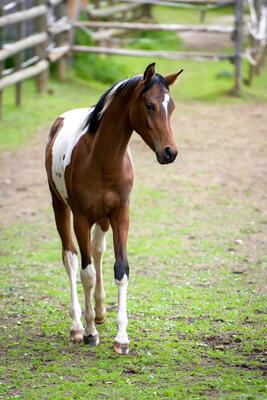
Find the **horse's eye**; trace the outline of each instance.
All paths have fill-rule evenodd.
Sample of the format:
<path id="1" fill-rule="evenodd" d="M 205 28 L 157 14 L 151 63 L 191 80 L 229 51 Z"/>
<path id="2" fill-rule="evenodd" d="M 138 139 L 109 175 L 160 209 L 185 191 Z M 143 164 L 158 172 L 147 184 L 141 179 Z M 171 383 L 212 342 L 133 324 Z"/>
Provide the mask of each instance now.
<path id="1" fill-rule="evenodd" d="M 147 103 L 146 106 L 147 109 L 150 110 L 155 110 L 155 106 L 151 103 Z"/>

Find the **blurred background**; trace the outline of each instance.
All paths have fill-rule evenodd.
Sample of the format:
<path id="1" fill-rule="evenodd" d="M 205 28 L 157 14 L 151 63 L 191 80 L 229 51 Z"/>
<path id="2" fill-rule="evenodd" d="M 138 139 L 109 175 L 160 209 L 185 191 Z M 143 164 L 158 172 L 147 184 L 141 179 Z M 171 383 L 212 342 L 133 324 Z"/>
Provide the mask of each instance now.
<path id="1" fill-rule="evenodd" d="M 51 76 L 63 81 L 70 77 L 110 84 L 124 77 L 139 73 L 150 60 L 158 61 L 162 72 L 179 69 L 181 65 L 186 72 L 182 90 L 180 94 L 182 99 L 197 99 L 210 100 L 231 93 L 244 96 L 249 95 L 265 97 L 266 91 L 266 71 L 263 67 L 266 50 L 266 0 L 240 0 L 236 1 L 224 0 L 129 0 L 120 2 L 116 0 L 103 1 L 61 0 L 21 0 L 13 1 L 3 0 L 1 4 L 2 23 L 0 28 L 2 53 L 0 61 L 2 82 L 0 87 L 1 95 L 4 88 L 17 83 L 17 105 L 21 102 L 22 95 L 21 82 L 29 76 L 37 76 L 37 85 L 40 91 L 44 91 L 47 86 L 49 69 Z M 21 70 L 18 77 L 10 77 L 13 73 Z M 255 74 L 258 78 L 253 86 Z M 33 71 L 25 70 L 34 66 Z M 37 67 L 39 61 L 44 61 Z"/>

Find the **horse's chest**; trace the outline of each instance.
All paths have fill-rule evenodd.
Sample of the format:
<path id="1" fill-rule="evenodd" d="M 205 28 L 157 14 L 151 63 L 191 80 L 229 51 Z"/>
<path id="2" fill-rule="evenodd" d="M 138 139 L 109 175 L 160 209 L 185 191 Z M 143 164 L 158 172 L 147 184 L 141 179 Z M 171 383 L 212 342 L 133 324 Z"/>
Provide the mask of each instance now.
<path id="1" fill-rule="evenodd" d="M 111 212 L 120 207 L 122 203 L 122 199 L 119 193 L 113 190 L 97 190 L 92 188 L 87 190 L 77 191 L 75 189 L 70 198 L 68 199 L 73 210 L 77 209 L 87 216 L 87 218 L 92 224 L 100 219 L 108 216 Z"/>

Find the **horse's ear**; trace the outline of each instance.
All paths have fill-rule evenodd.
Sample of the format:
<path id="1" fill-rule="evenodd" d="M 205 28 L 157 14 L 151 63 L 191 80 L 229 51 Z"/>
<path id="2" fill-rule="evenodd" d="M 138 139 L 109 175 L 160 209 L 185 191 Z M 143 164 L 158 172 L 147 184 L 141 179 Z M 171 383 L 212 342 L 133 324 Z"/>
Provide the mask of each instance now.
<path id="1" fill-rule="evenodd" d="M 183 69 L 181 69 L 178 73 L 169 75 L 164 77 L 166 78 L 165 79 L 168 85 L 169 86 L 175 83 L 180 75 L 183 71 Z"/>
<path id="2" fill-rule="evenodd" d="M 144 73 L 143 78 L 144 81 L 147 82 L 154 76 L 155 72 L 155 63 L 152 63 L 148 65 Z"/>

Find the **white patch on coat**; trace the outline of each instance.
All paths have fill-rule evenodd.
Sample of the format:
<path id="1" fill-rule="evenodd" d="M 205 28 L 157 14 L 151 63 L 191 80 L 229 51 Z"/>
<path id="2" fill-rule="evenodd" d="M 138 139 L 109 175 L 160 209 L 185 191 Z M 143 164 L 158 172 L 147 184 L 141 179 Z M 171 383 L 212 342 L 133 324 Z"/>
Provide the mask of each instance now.
<path id="1" fill-rule="evenodd" d="M 162 104 L 164 108 L 166 113 L 166 118 L 168 115 L 168 103 L 170 99 L 170 98 L 169 94 L 165 93 L 163 102 L 162 103 Z"/>
<path id="2" fill-rule="evenodd" d="M 83 326 L 81 322 L 82 311 L 79 302 L 77 292 L 77 282 L 78 262 L 78 258 L 76 254 L 68 250 L 63 250 L 63 262 L 68 275 L 69 276 L 71 293 L 71 308 L 70 312 L 73 320 L 72 323 L 71 330 L 79 331 L 83 331 Z"/>
<path id="3" fill-rule="evenodd" d="M 83 128 L 83 124 L 89 113 L 93 112 L 93 108 L 90 109 L 84 108 L 82 109 L 75 109 L 64 113 L 60 117 L 64 118 L 63 125 L 57 135 L 53 145 L 52 152 L 52 178 L 58 192 L 64 201 L 66 202 L 68 197 L 66 188 L 65 179 L 65 168 L 69 165 L 71 158 L 72 152 L 75 146 L 78 142 L 81 137 L 87 132 L 87 128 Z"/>
<path id="4" fill-rule="evenodd" d="M 114 341 L 120 344 L 128 344 L 129 342 L 128 336 L 126 330 L 128 322 L 127 312 L 126 308 L 127 302 L 127 295 L 128 279 L 126 274 L 124 274 L 123 279 L 120 281 L 116 279 L 116 283 L 118 288 L 118 310 L 117 321 L 118 331 Z"/>

